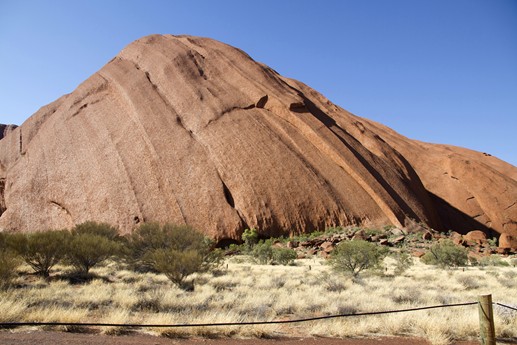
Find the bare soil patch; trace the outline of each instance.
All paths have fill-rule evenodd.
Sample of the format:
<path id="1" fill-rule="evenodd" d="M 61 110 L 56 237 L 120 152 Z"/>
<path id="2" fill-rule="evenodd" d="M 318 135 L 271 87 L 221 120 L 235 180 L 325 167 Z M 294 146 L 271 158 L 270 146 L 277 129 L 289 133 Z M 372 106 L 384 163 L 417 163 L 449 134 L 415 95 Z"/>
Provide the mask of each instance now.
<path id="1" fill-rule="evenodd" d="M 173 339 L 144 335 L 118 336 L 113 336 L 94 334 L 70 333 L 37 331 L 23 332 L 11 332 L 5 331 L 0 333 L 0 344 L 5 345 L 31 345 L 35 344 L 42 345 L 168 345 L 172 344 L 189 345 L 205 344 L 210 345 L 293 345 L 301 344 L 306 345 L 375 345 L 379 344 L 388 345 L 430 345 L 428 341 L 418 338 L 388 337 L 363 338 L 359 339 L 353 338 L 338 339 L 334 338 L 289 338 L 267 339 Z M 454 345 L 476 345 L 480 342 L 474 341 L 462 341 L 451 343 Z"/>

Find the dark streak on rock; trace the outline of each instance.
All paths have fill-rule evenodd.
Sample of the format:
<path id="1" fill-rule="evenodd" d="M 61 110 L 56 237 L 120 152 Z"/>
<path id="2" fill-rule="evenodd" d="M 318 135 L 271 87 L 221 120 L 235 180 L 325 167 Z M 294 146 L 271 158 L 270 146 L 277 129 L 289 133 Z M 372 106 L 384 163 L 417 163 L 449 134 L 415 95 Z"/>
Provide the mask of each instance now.
<path id="1" fill-rule="evenodd" d="M 49 201 L 52 205 L 56 206 L 63 211 L 69 216 L 71 216 L 71 215 L 67 208 L 61 204 L 55 201 L 51 200 Z"/>
<path id="2" fill-rule="evenodd" d="M 4 193 L 5 195 L 5 188 L 6 182 L 5 178 L 0 178 L 0 216 L 4 213 L 7 208 L 6 207 Z"/>
<path id="3" fill-rule="evenodd" d="M 517 202 L 515 202 L 513 203 L 504 209 L 504 210 L 508 210 L 509 209 L 517 204 Z"/>

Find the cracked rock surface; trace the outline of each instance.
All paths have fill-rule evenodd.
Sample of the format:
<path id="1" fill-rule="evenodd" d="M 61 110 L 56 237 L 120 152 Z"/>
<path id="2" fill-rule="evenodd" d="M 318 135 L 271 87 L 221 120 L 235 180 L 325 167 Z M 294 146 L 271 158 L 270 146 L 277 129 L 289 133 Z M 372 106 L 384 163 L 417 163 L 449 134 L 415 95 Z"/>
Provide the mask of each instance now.
<path id="1" fill-rule="evenodd" d="M 65 228 L 89 220 L 106 222 L 119 226 L 122 232 L 129 232 L 142 221 L 186 223 L 200 229 L 217 240 L 238 239 L 245 228 L 255 227 L 265 236 L 311 231 L 334 225 L 364 224 L 369 225 L 386 224 L 403 225 L 407 218 L 426 223 L 438 230 L 452 229 L 464 233 L 474 229 L 487 232 L 517 234 L 517 169 L 493 156 L 456 147 L 423 143 L 406 138 L 382 125 L 354 115 L 334 105 L 320 94 L 300 82 L 283 77 L 268 67 L 256 62 L 240 50 L 210 39 L 187 36 L 153 35 L 135 41 L 71 93 L 42 108 L 19 127 L 0 127 L 0 229 L 22 231 Z"/>

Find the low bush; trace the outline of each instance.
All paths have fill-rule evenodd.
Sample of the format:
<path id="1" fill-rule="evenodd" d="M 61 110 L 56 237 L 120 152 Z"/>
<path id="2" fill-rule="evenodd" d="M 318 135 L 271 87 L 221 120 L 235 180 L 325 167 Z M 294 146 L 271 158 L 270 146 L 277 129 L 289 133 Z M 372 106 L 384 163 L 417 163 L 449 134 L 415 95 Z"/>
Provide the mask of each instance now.
<path id="1" fill-rule="evenodd" d="M 500 266 L 507 267 L 511 264 L 505 261 L 500 257 L 495 255 L 489 255 L 491 256 L 486 256 L 479 259 L 477 263 L 477 265 L 482 266 Z"/>
<path id="2" fill-rule="evenodd" d="M 273 248 L 273 262 L 282 265 L 287 265 L 292 264 L 297 257 L 297 254 L 295 250 L 287 248 Z"/>
<path id="3" fill-rule="evenodd" d="M 186 278 L 197 272 L 205 272 L 219 265 L 222 259 L 221 250 L 212 250 L 212 242 L 201 233 L 188 226 L 178 226 L 170 224 L 161 225 L 153 223 L 154 224 L 144 224 L 132 233 L 129 240 L 129 246 L 126 255 L 135 269 L 141 271 L 153 271 L 165 274 L 173 283 L 186 290 L 194 289 L 193 282 L 187 282 Z"/>
<path id="4" fill-rule="evenodd" d="M 91 268 L 118 254 L 120 250 L 120 237 L 116 228 L 106 223 L 86 222 L 77 225 L 72 229 L 66 252 L 67 261 L 75 268 L 77 273 L 87 274 Z"/>
<path id="5" fill-rule="evenodd" d="M 466 266 L 468 262 L 468 250 L 465 248 L 457 245 L 452 242 L 452 240 L 446 239 L 438 242 L 432 245 L 429 250 L 425 255 L 421 257 L 421 261 L 426 264 L 432 265 L 436 265 L 445 268 L 450 268 L 455 267 Z"/>
<path id="6" fill-rule="evenodd" d="M 341 242 L 333 251 L 330 258 L 330 264 L 336 271 L 350 274 L 354 277 L 356 277 L 364 270 L 379 268 L 381 265 L 382 261 L 387 254 L 387 249 L 366 241 L 360 240 L 354 240 L 352 241 Z"/>
<path id="7" fill-rule="evenodd" d="M 83 234 L 94 235 L 102 237 L 110 240 L 117 241 L 121 241 L 122 239 L 120 236 L 117 228 L 109 224 L 105 223 L 100 223 L 92 221 L 88 221 L 77 225 L 72 229 L 71 233 L 74 235 L 79 235 Z"/>
<path id="8" fill-rule="evenodd" d="M 400 275 L 407 271 L 414 264 L 411 255 L 405 250 L 400 250 L 394 254 L 394 257 L 396 261 L 394 271 L 395 275 Z"/>
<path id="9" fill-rule="evenodd" d="M 254 246 L 251 252 L 251 254 L 255 261 L 260 264 L 269 264 L 272 262 L 273 258 L 273 254 L 272 241 L 268 239 L 269 240 L 261 241 Z"/>
<path id="10" fill-rule="evenodd" d="M 65 257 L 67 251 L 67 247 L 71 236 L 67 230 L 47 230 L 47 231 L 23 234 L 12 234 L 12 246 L 15 252 L 19 254 L 26 263 L 38 274 L 44 277 L 49 277 L 51 269 Z"/>
<path id="11" fill-rule="evenodd" d="M 296 252 L 294 250 L 287 248 L 279 248 L 273 247 L 273 243 L 271 239 L 266 240 L 262 240 L 252 248 L 251 255 L 256 262 L 260 264 L 274 264 L 287 265 L 293 263 L 297 256 Z"/>
<path id="12" fill-rule="evenodd" d="M 6 288 L 10 286 L 12 282 L 16 275 L 16 270 L 20 264 L 20 259 L 12 249 L 10 241 L 11 237 L 10 234 L 0 232 L 0 289 Z"/>
<path id="13" fill-rule="evenodd" d="M 241 237 L 244 245 L 245 251 L 246 249 L 249 253 L 253 248 L 259 241 L 258 237 L 258 233 L 256 229 L 252 228 L 253 229 L 245 229 Z"/>

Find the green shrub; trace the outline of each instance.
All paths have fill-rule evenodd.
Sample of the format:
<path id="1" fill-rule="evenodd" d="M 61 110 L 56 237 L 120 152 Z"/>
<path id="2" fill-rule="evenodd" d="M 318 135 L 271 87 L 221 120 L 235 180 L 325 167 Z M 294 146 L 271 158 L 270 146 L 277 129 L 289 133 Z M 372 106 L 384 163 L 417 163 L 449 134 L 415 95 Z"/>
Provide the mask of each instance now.
<path id="1" fill-rule="evenodd" d="M 203 256 L 196 250 L 191 249 L 183 250 L 179 250 L 171 248 L 165 249 L 158 249 L 149 254 L 149 259 L 152 260 L 154 269 L 163 274 L 171 281 L 183 289 L 188 290 L 192 290 L 194 287 L 192 282 L 187 282 L 186 278 L 194 273 L 202 271 L 203 263 Z"/>
<path id="2" fill-rule="evenodd" d="M 6 233 L 0 232 L 0 289 L 2 289 L 10 286 L 14 277 L 16 276 L 16 270 L 20 264 L 20 259 L 12 249 L 11 242 L 11 236 Z"/>
<path id="3" fill-rule="evenodd" d="M 259 241 L 253 248 L 251 254 L 255 261 L 259 263 L 260 264 L 267 264 L 272 263 L 273 258 L 273 254 L 272 241 L 270 239 L 263 241 Z"/>
<path id="4" fill-rule="evenodd" d="M 91 268 L 118 254 L 120 247 L 120 237 L 116 228 L 106 223 L 98 223 L 90 221 L 77 225 L 72 229 L 66 252 L 67 261 L 75 268 L 77 273 L 87 274 Z"/>
<path id="5" fill-rule="evenodd" d="M 296 251 L 288 248 L 279 248 L 273 247 L 273 243 L 272 239 L 268 239 L 259 241 L 253 248 L 251 255 L 254 260 L 260 264 L 274 264 L 287 265 L 292 263 L 297 257 Z"/>
<path id="6" fill-rule="evenodd" d="M 414 264 L 413 260 L 411 256 L 407 251 L 403 250 L 400 251 L 394 254 L 394 257 L 396 261 L 394 272 L 396 275 L 400 275 L 404 273 L 407 270 Z"/>
<path id="7" fill-rule="evenodd" d="M 332 252 L 330 259 L 330 263 L 335 270 L 339 272 L 344 272 L 350 274 L 354 277 L 357 277 L 361 271 L 369 269 L 380 268 L 382 261 L 387 254 L 387 248 L 362 240 L 354 240 L 352 241 L 341 242 Z"/>
<path id="8" fill-rule="evenodd" d="M 13 248 L 32 269 L 38 274 L 44 277 L 49 277 L 51 269 L 65 257 L 68 243 L 70 238 L 70 233 L 66 230 L 47 230 L 47 231 L 23 234 L 14 234 L 12 238 Z"/>
<path id="9" fill-rule="evenodd" d="M 507 267 L 511 264 L 505 261 L 500 257 L 495 255 L 488 255 L 490 256 L 485 256 L 480 258 L 477 262 L 477 265 L 482 266 L 500 266 Z"/>
<path id="10" fill-rule="evenodd" d="M 447 268 L 455 267 L 466 266 L 468 262 L 468 252 L 466 248 L 456 245 L 450 239 L 446 239 L 438 242 L 432 245 L 429 250 L 421 259 L 423 263 L 431 265 L 436 265 L 444 268 L 449 267 Z"/>
<path id="11" fill-rule="evenodd" d="M 168 246 L 168 237 L 166 233 L 158 223 L 142 223 L 128 238 L 127 247 L 125 248 L 124 253 L 126 260 L 134 270 L 144 272 L 153 270 L 153 264 L 151 260 L 148 260 L 149 253 L 155 250 L 167 248 Z"/>
<path id="12" fill-rule="evenodd" d="M 119 247 L 118 243 L 114 241 L 99 235 L 89 234 L 84 233 L 82 234 L 73 234 L 69 243 L 66 257 L 68 262 L 75 268 L 78 273 L 87 274 L 91 268 L 101 263 L 114 256 L 118 251 Z"/>
<path id="13" fill-rule="evenodd" d="M 106 223 L 99 223 L 92 221 L 88 221 L 77 225 L 72 229 L 72 234 L 84 234 L 97 235 L 109 239 L 109 240 L 120 241 L 121 239 L 117 228 Z"/>
<path id="14" fill-rule="evenodd" d="M 292 264 L 297 257 L 297 254 L 295 250 L 287 248 L 273 248 L 273 262 L 282 265 L 287 265 Z"/>
<path id="15" fill-rule="evenodd" d="M 241 237 L 245 248 L 248 252 L 252 250 L 253 247 L 257 244 L 259 240 L 258 237 L 258 233 L 256 229 L 252 228 L 253 229 L 245 229 Z"/>
<path id="16" fill-rule="evenodd" d="M 18 256 L 17 256 L 11 251 L 0 251 L 0 289 L 2 289 L 10 286 L 13 280 L 16 276 L 16 270 L 20 264 L 20 260 Z"/>
<path id="17" fill-rule="evenodd" d="M 132 233 L 129 240 L 129 249 L 127 256 L 135 269 L 143 271 L 149 270 L 163 273 L 174 283 L 180 287 L 188 290 L 193 289 L 193 283 L 188 284 L 185 279 L 194 273 L 207 271 L 219 265 L 222 258 L 220 250 L 212 250 L 212 242 L 201 233 L 188 226 L 179 226 L 168 224 L 161 226 L 155 223 L 144 224 Z"/>

